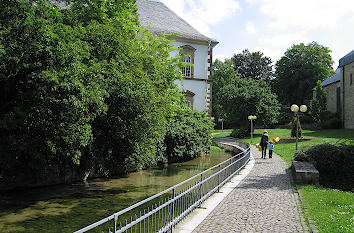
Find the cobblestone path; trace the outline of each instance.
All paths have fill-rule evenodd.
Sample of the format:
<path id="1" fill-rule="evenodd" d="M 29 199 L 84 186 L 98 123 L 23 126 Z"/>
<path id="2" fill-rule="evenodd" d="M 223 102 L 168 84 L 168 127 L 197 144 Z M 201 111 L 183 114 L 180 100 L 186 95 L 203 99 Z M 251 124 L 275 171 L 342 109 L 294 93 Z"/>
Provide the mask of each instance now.
<path id="1" fill-rule="evenodd" d="M 238 187 L 231 192 L 208 216 L 193 232 L 198 233 L 245 232 L 309 232 L 301 214 L 297 200 L 290 182 L 290 176 L 287 171 L 287 166 L 283 160 L 277 155 L 273 153 L 273 158 L 268 159 L 268 150 L 266 159 L 261 159 L 261 153 L 252 145 L 251 153 L 255 160 L 255 164 L 249 175 L 240 183 Z"/>

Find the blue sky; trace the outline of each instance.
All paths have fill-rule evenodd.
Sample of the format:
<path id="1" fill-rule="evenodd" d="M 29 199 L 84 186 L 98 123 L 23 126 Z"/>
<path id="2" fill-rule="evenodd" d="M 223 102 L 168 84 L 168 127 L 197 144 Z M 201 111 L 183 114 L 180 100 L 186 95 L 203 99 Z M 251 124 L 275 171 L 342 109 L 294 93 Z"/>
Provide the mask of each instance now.
<path id="1" fill-rule="evenodd" d="M 213 52 L 214 58 L 224 59 L 231 58 L 233 54 L 238 53 L 247 48 L 251 51 L 261 51 L 275 63 L 284 53 L 289 48 L 294 44 L 316 42 L 329 48 L 334 62 L 334 70 L 338 65 L 339 59 L 354 49 L 354 0 L 160 0 L 199 31 L 203 34 L 219 41 Z"/>

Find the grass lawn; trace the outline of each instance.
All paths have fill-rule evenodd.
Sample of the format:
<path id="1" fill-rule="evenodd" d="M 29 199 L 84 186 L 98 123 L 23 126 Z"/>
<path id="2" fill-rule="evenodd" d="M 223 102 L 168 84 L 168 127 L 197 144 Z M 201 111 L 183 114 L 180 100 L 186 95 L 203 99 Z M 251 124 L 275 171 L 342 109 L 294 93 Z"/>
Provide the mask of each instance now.
<path id="1" fill-rule="evenodd" d="M 317 227 L 320 232 L 354 232 L 354 193 L 350 192 L 345 192 L 326 188 L 319 186 L 305 185 L 300 188 L 299 192 L 303 198 L 303 205 L 308 211 L 308 217 L 314 220 Z M 310 138 L 310 141 L 299 142 L 298 146 L 300 150 L 308 148 L 314 145 L 326 143 L 338 145 L 342 143 L 347 144 L 354 145 L 354 130 L 303 130 L 302 132 L 304 138 Z M 295 153 L 295 143 L 276 143 L 274 152 L 285 160 L 289 167 L 291 166 L 291 162 Z M 278 136 L 281 138 L 289 138 L 291 133 L 290 129 L 270 129 L 268 131 L 270 140 Z M 251 138 L 242 139 L 242 140 L 250 143 L 254 145 L 260 142 L 260 140 L 263 130 L 255 130 L 253 141 L 251 142 Z"/>
<path id="2" fill-rule="evenodd" d="M 223 130 L 215 130 L 212 132 L 212 136 L 213 138 L 216 137 L 225 137 L 230 136 L 230 135 L 232 131 L 232 129 L 225 129 Z"/>
<path id="3" fill-rule="evenodd" d="M 339 145 L 341 143 L 350 144 L 354 145 L 354 130 L 302 130 L 303 138 L 307 138 L 311 140 L 298 143 L 298 149 L 300 150 L 308 148 L 314 145 L 326 143 Z M 296 148 L 296 143 L 276 143 L 275 145 L 274 152 L 283 158 L 290 167 Z M 291 133 L 291 129 L 269 129 L 268 132 L 270 140 L 276 137 L 285 138 L 289 138 Z M 263 132 L 263 130 L 255 130 L 252 143 L 250 138 L 241 139 L 254 145 L 259 143 Z"/>
<path id="4" fill-rule="evenodd" d="M 304 201 L 303 205 L 308 209 L 308 214 L 310 218 L 314 220 L 319 231 L 320 232 L 354 232 L 354 193 L 347 192 L 343 192 L 338 190 L 329 189 L 316 186 L 308 185 L 304 186 L 300 189 L 300 193 Z"/>

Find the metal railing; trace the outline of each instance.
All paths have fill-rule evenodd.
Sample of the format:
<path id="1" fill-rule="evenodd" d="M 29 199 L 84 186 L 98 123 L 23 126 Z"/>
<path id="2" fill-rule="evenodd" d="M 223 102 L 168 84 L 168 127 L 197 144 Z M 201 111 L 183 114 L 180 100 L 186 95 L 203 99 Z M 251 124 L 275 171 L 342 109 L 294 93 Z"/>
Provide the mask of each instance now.
<path id="1" fill-rule="evenodd" d="M 174 186 L 144 200 L 139 202 L 108 217 L 79 230 L 74 233 L 80 233 L 89 231 L 100 232 L 106 231 L 115 233 L 126 232 L 163 232 L 172 231 L 173 227 L 180 221 L 196 208 L 200 206 L 202 202 L 214 193 L 219 191 L 221 187 L 244 167 L 248 162 L 250 158 L 250 149 L 249 144 L 242 142 L 236 142 L 237 146 L 242 148 L 243 152 L 235 155 L 229 159 L 198 174 Z"/>

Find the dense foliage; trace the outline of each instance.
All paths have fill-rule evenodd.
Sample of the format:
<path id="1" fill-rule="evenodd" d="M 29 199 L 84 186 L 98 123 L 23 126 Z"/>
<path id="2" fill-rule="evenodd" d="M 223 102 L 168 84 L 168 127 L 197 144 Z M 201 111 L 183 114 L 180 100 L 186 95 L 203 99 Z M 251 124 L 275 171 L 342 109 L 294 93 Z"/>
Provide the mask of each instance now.
<path id="1" fill-rule="evenodd" d="M 182 106 L 175 111 L 173 115 L 169 120 L 166 134 L 163 146 L 166 148 L 166 155 L 170 163 L 178 161 L 191 159 L 199 156 L 203 152 L 208 151 L 211 144 L 211 133 L 213 129 L 213 123 L 210 117 L 206 113 L 202 112 L 195 111 L 191 109 L 187 106 Z"/>
<path id="2" fill-rule="evenodd" d="M 241 126 L 243 127 L 233 129 L 233 130 L 230 135 L 232 137 L 240 139 L 240 138 L 244 138 L 250 135 L 250 127 L 247 126 L 249 125 L 244 125 L 246 126 Z"/>
<path id="3" fill-rule="evenodd" d="M 213 105 L 215 116 L 223 115 L 226 121 L 235 128 L 244 127 L 249 124 L 247 116 L 252 115 L 256 115 L 258 124 L 261 124 L 267 126 L 276 123 L 280 108 L 276 95 L 272 93 L 269 86 L 265 81 L 261 80 L 257 81 L 249 78 L 240 78 L 237 73 L 233 68 L 231 60 L 225 60 L 224 63 L 217 60 L 214 67 L 213 78 L 214 83 L 213 87 L 216 92 L 213 96 Z"/>
<path id="4" fill-rule="evenodd" d="M 316 168 L 320 174 L 320 183 L 324 184 L 328 184 L 332 186 L 342 187 L 346 187 L 350 190 L 353 186 L 354 174 L 354 156 L 353 158 L 354 150 L 354 146 L 336 146 L 329 144 L 321 144 L 319 145 L 315 145 L 304 151 L 300 151 L 295 154 L 294 160 L 300 161 L 311 162 Z"/>
<path id="5" fill-rule="evenodd" d="M 213 81 L 212 110 L 212 114 L 216 121 L 219 119 L 225 119 L 226 115 L 226 113 L 222 107 L 221 104 L 220 97 L 221 93 L 220 91 L 224 86 L 228 85 L 231 80 L 237 77 L 237 73 L 235 72 L 233 67 L 233 63 L 231 59 L 227 59 L 223 62 L 217 59 L 216 59 L 214 63 L 213 64 Z M 228 122 L 224 122 L 224 126 L 229 127 L 230 127 L 229 123 Z"/>
<path id="6" fill-rule="evenodd" d="M 233 62 L 234 68 L 238 74 L 242 78 L 250 78 L 256 80 L 263 80 L 268 82 L 274 77 L 272 61 L 269 57 L 264 56 L 264 55 L 261 51 L 254 52 L 250 52 L 247 48 L 240 53 L 236 54 L 231 58 Z"/>
<path id="7" fill-rule="evenodd" d="M 139 24 L 134 0 L 122 1 L 115 0 L 97 1 L 82 0 L 66 1 L 71 7 L 58 7 L 45 0 L 37 1 L 9 1 L 0 2 L 0 68 L 0 178 L 16 181 L 23 177 L 27 180 L 32 178 L 35 183 L 44 178 L 67 175 L 68 171 L 79 167 L 82 172 L 92 169 L 109 174 L 153 166 L 162 161 L 167 162 L 166 155 L 159 150 L 168 129 L 169 119 L 180 106 L 178 102 L 180 95 L 173 81 L 182 77 L 179 68 L 179 59 L 168 57 L 172 48 L 167 37 L 156 38 Z M 190 115 L 193 120 L 201 118 L 191 110 Z M 190 153 L 200 152 L 200 147 L 187 147 L 196 150 Z"/>
<path id="8" fill-rule="evenodd" d="M 278 96 L 281 103 L 288 106 L 295 103 L 299 105 L 304 104 L 308 104 L 312 97 L 312 89 L 315 87 L 318 80 L 324 80 L 334 73 L 332 67 L 333 62 L 330 53 L 331 51 L 326 47 L 314 42 L 307 45 L 303 44 L 294 45 L 286 51 L 284 55 L 276 64 L 276 70 L 275 74 L 276 78 L 274 82 L 274 89 Z"/>

